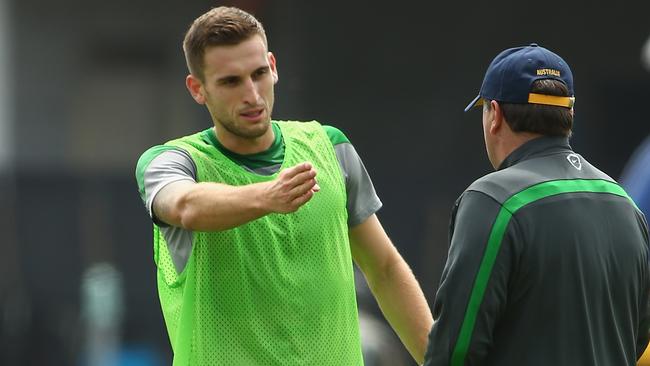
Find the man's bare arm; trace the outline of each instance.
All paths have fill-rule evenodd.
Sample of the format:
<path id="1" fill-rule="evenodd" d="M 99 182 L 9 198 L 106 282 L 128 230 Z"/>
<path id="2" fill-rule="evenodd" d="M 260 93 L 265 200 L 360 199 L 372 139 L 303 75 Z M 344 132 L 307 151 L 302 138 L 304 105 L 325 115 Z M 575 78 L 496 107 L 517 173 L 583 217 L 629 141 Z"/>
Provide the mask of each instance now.
<path id="1" fill-rule="evenodd" d="M 271 181 L 240 186 L 232 186 L 220 183 L 179 181 L 166 186 L 154 197 L 153 208 L 154 213 L 159 220 L 173 226 L 195 231 L 220 231 L 236 227 L 273 212 L 278 213 L 287 213 L 294 212 L 311 199 L 314 193 L 320 190 L 315 180 L 316 172 L 310 163 L 302 163 L 284 170 L 275 179 Z"/>

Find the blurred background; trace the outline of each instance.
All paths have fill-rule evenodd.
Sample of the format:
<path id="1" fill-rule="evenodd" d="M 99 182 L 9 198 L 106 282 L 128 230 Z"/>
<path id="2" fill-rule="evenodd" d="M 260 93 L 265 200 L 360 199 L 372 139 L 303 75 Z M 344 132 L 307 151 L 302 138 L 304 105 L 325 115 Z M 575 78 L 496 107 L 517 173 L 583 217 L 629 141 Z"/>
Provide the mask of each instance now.
<path id="1" fill-rule="evenodd" d="M 480 113 L 463 113 L 463 108 L 476 95 L 489 62 L 501 49 L 536 42 L 560 54 L 573 68 L 577 98 L 573 148 L 614 178 L 619 178 L 628 159 L 650 130 L 646 107 L 650 98 L 650 73 L 642 67 L 641 50 L 650 33 L 650 1 L 609 2 L 605 7 L 586 1 L 539 3 L 510 0 L 491 3 L 396 1 L 389 2 L 249 0 L 244 1 L 62 0 L 0 0 L 0 230 L 4 236 L 0 241 L 0 365 L 168 365 L 172 356 L 157 297 L 151 235 L 151 222 L 138 195 L 133 169 L 140 154 L 153 145 L 212 126 L 205 108 L 194 103 L 183 85 L 186 71 L 180 42 L 193 19 L 215 5 L 236 5 L 256 15 L 266 26 L 270 49 L 276 56 L 281 79 L 276 88 L 275 119 L 316 120 L 343 129 L 363 158 L 385 207 L 378 214 L 391 238 L 411 266 L 432 305 L 446 256 L 449 213 L 455 199 L 473 180 L 492 170 L 484 152 Z M 364 342 L 368 343 L 368 365 L 412 365 L 385 325 L 359 279 Z"/>

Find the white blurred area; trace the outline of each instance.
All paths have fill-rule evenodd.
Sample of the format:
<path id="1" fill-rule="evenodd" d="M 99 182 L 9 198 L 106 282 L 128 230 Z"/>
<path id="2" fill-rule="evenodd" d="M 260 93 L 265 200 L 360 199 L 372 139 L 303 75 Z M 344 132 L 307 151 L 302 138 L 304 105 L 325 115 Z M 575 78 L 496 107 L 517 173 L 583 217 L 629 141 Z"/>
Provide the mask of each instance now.
<path id="1" fill-rule="evenodd" d="M 641 62 L 646 71 L 650 72 L 650 35 L 646 40 L 642 47 L 641 52 Z"/>

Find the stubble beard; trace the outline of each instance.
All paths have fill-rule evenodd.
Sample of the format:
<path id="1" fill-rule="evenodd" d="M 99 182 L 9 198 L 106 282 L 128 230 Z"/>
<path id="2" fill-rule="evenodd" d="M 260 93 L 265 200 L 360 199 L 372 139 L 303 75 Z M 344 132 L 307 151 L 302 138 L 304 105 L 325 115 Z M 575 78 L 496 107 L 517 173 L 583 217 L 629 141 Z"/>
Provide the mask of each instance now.
<path id="1" fill-rule="evenodd" d="M 255 139 L 260 137 L 264 135 L 268 130 L 270 126 L 270 118 L 268 118 L 260 122 L 252 128 L 246 128 L 239 126 L 231 120 L 227 122 L 221 124 L 225 130 L 234 135 L 241 138 L 250 139 Z"/>

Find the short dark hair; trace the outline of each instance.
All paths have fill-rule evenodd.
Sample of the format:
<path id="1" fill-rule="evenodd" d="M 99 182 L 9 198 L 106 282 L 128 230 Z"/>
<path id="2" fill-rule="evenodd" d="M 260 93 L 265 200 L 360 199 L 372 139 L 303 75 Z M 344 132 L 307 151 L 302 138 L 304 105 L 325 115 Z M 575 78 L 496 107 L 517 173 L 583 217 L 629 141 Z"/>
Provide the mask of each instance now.
<path id="1" fill-rule="evenodd" d="M 571 108 L 537 104 L 499 103 L 505 119 L 511 129 L 515 132 L 527 132 L 536 133 L 549 136 L 563 136 L 570 137 L 573 124 L 573 113 Z M 542 79 L 534 81 L 529 92 L 533 93 L 558 96 L 570 96 L 567 86 L 563 82 L 552 79 Z M 486 101 L 487 108 L 490 108 L 489 101 Z"/>
<path id="2" fill-rule="evenodd" d="M 190 73 L 203 80 L 204 57 L 206 48 L 215 46 L 228 45 L 236 45 L 246 40 L 255 35 L 260 35 L 266 45 L 267 41 L 263 26 L 254 16 L 238 8 L 221 6 L 212 9 L 195 19 L 186 33 L 183 43 L 183 48 L 188 68 Z"/>

